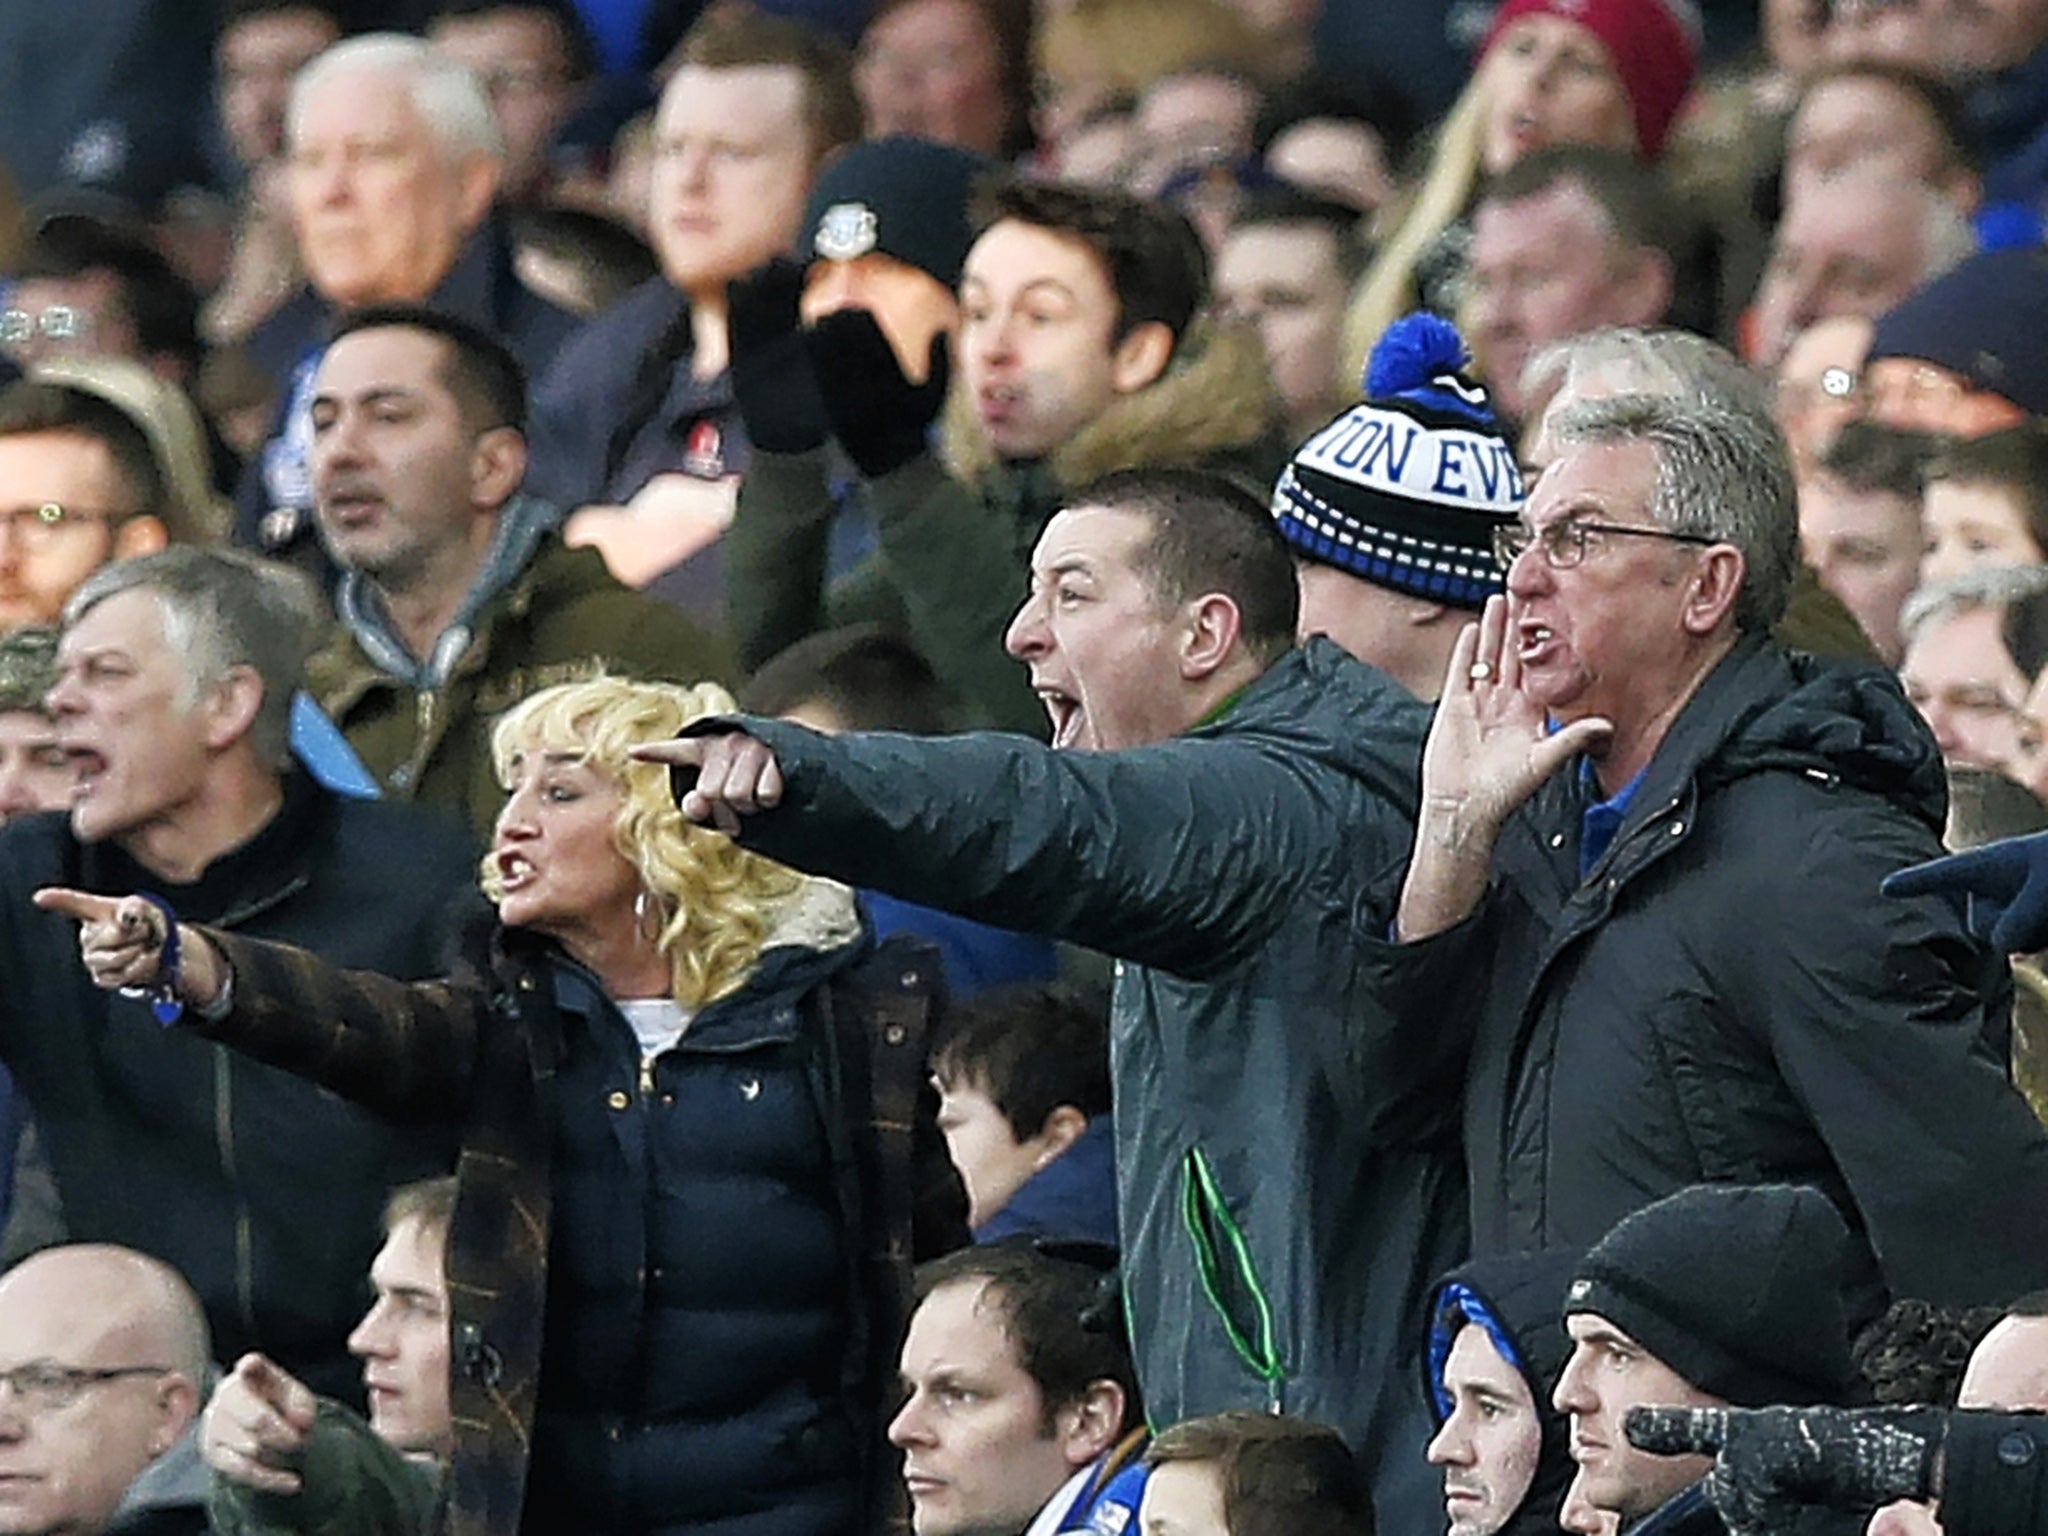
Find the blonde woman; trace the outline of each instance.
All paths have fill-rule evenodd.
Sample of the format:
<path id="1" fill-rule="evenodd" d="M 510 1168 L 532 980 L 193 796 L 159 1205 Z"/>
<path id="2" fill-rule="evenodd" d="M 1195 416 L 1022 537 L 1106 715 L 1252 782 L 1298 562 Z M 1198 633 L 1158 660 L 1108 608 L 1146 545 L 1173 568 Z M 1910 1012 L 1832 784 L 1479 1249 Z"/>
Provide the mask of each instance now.
<path id="1" fill-rule="evenodd" d="M 172 989 L 190 1028 L 320 1082 L 394 1119 L 462 1124 L 459 1195 L 448 1247 L 455 1441 L 449 1480 L 455 1533 L 669 1533 L 737 1529 L 769 1536 L 831 1536 L 871 1528 L 890 1477 L 878 1453 L 908 1258 L 964 1238 L 963 1207 L 935 1132 L 912 1158 L 932 983 L 922 950 L 871 944 L 847 889 L 770 863 L 682 820 L 661 767 L 633 760 L 628 751 L 734 706 L 722 690 L 600 679 L 538 692 L 501 719 L 492 744 L 507 798 L 482 875 L 497 916 L 447 981 L 413 985 L 332 969 L 304 952 L 207 929 L 169 925 L 149 900 L 48 892 L 38 899 L 81 917 L 85 962 L 99 985 Z M 245 1453 L 281 1464 L 292 1447 L 283 1428 Z M 935 1191 L 914 1231 L 912 1192 Z"/>
<path id="2" fill-rule="evenodd" d="M 1693 81 L 1700 27 L 1689 0 L 1504 0 L 1479 53 L 1471 81 L 1439 128 L 1428 169 L 1358 289 L 1346 319 L 1340 387 L 1351 394 L 1373 343 L 1394 319 L 1420 306 L 1451 316 L 1456 308 L 1470 205 L 1482 179 L 1498 175 L 1537 150 L 1564 143 L 1631 149 L 1651 160 L 1658 158 Z"/>

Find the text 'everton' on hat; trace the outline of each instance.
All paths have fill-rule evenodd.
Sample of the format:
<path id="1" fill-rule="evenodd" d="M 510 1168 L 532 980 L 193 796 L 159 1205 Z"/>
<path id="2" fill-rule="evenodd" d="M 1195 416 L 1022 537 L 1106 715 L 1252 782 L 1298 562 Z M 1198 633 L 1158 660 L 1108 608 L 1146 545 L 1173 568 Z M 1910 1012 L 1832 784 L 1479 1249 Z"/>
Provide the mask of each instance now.
<path id="1" fill-rule="evenodd" d="M 1493 529 L 1517 517 L 1525 494 L 1513 447 L 1504 437 L 1483 388 L 1463 373 L 1468 353 L 1454 325 L 1432 314 L 1415 313 L 1393 323 L 1374 348 L 1364 382 L 1366 399 L 1310 438 L 1297 452 L 1276 485 L 1272 509 L 1283 537 L 1302 554 L 1387 589 L 1476 610 L 1503 586 L 1492 552 Z"/>

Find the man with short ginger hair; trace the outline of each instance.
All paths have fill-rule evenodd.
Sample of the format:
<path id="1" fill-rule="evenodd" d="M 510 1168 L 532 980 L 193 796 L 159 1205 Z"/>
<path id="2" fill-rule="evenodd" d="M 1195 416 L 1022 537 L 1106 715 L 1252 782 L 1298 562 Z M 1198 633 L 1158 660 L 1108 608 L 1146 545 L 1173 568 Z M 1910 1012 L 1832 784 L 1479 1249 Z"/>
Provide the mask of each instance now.
<path id="1" fill-rule="evenodd" d="M 793 244 L 808 192 L 827 159 L 861 135 L 860 111 L 845 50 L 797 20 L 713 6 L 685 37 L 656 111 L 648 234 L 662 271 L 601 314 L 536 377 L 532 489 L 571 515 L 570 539 L 604 548 L 655 545 L 666 555 L 649 570 L 621 570 L 640 586 L 678 571 L 662 594 L 701 612 L 718 601 L 715 581 L 694 589 L 701 565 L 682 574 L 690 556 L 714 543 L 731 517 L 737 480 L 750 454 L 731 388 L 727 285 Z"/>

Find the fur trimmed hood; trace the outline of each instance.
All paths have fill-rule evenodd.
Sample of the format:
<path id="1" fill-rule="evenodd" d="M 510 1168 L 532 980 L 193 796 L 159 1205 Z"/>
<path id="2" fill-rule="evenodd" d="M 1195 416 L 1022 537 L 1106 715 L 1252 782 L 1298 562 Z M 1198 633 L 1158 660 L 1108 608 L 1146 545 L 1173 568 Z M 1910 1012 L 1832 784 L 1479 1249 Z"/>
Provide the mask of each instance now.
<path id="1" fill-rule="evenodd" d="M 1264 442 L 1278 443 L 1285 433 L 1285 410 L 1270 376 L 1258 336 L 1249 325 L 1199 320 L 1184 334 L 1166 371 L 1152 384 L 1114 402 L 1096 420 L 1048 455 L 1045 463 L 1059 484 L 1072 488 L 1120 469 L 1199 462 L 1218 456 L 1251 454 Z M 995 460 L 982 433 L 960 371 L 956 370 L 943 418 L 942 453 L 948 468 L 965 482 L 978 485 Z"/>
<path id="2" fill-rule="evenodd" d="M 815 952 L 832 952 L 860 939 L 864 927 L 855 894 L 850 887 L 827 878 L 805 875 L 800 886 L 778 906 L 763 944 L 763 953 L 783 946 Z"/>

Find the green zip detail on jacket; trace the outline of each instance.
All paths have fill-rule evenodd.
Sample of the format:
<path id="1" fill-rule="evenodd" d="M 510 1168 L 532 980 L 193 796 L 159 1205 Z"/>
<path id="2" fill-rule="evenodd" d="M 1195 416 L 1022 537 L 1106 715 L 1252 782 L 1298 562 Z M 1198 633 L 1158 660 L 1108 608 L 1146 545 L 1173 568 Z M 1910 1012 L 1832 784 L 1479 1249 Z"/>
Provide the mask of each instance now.
<path id="1" fill-rule="evenodd" d="M 1200 1282 L 1234 1352 L 1269 1389 L 1269 1407 L 1280 1412 L 1286 1369 L 1275 1343 L 1272 1310 L 1242 1230 L 1229 1212 L 1206 1155 L 1196 1146 L 1183 1157 L 1183 1217 L 1193 1244 Z M 1247 1337 L 1223 1295 L 1227 1261 L 1256 1313 L 1256 1340 Z"/>

